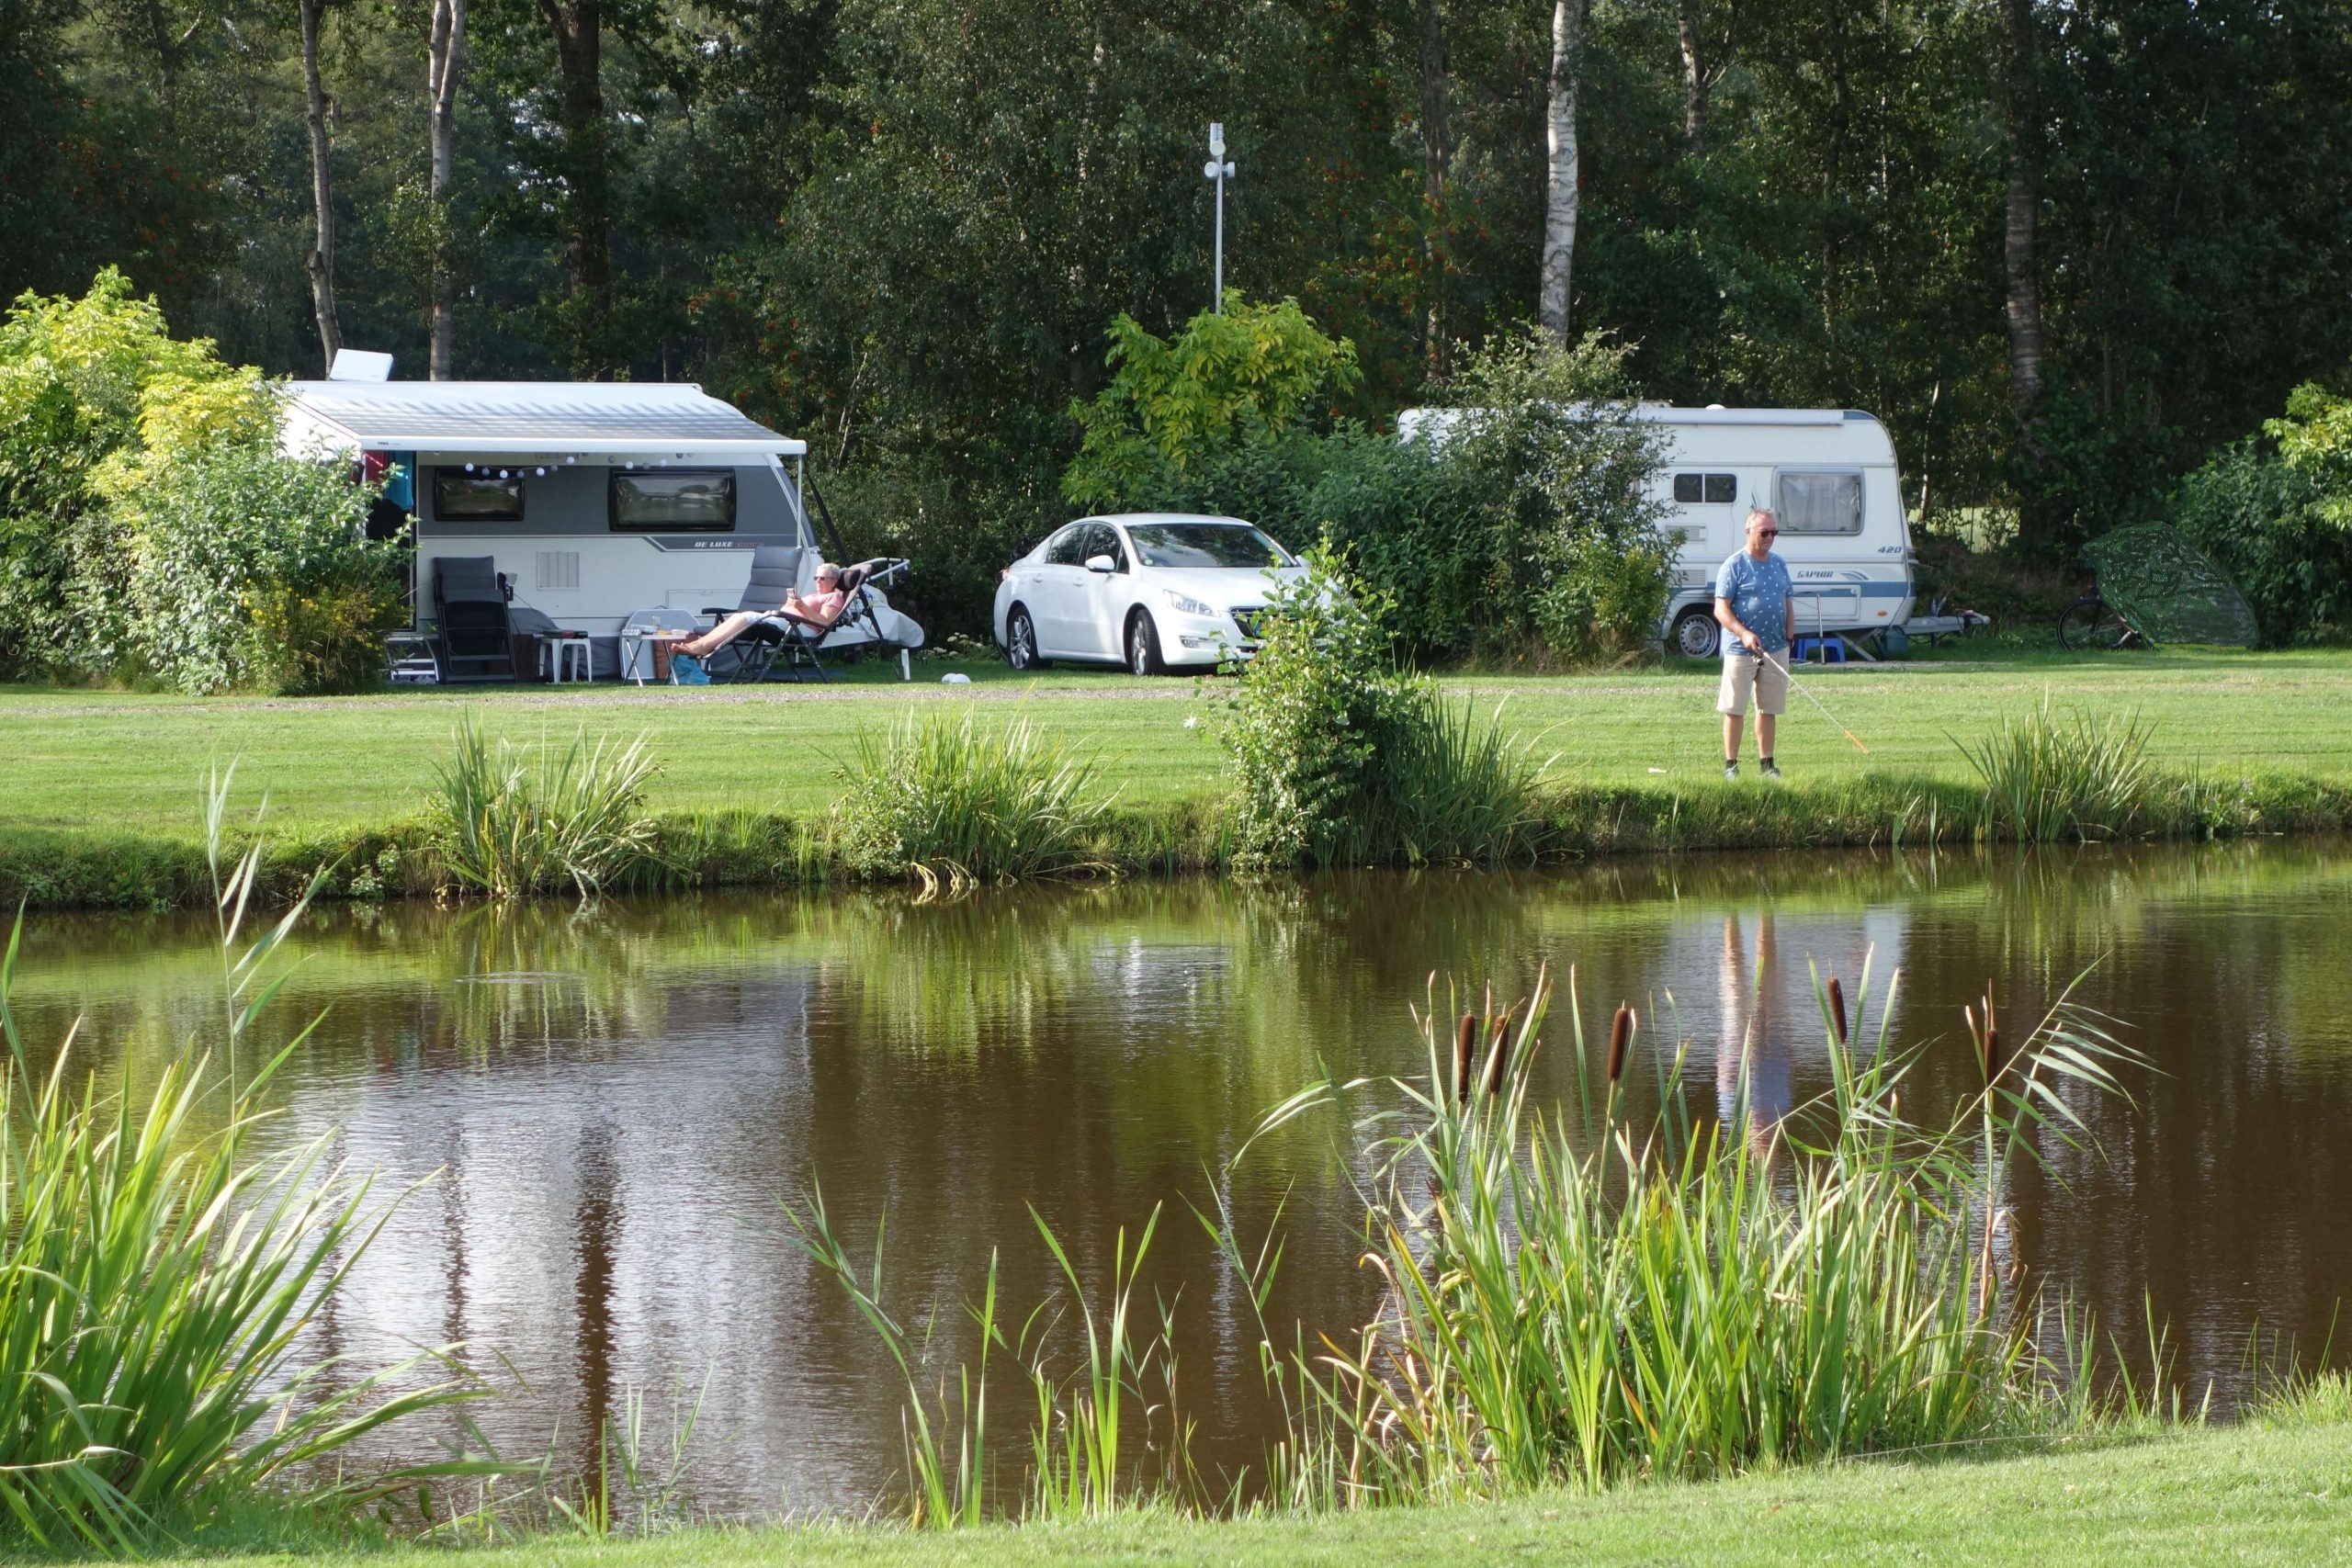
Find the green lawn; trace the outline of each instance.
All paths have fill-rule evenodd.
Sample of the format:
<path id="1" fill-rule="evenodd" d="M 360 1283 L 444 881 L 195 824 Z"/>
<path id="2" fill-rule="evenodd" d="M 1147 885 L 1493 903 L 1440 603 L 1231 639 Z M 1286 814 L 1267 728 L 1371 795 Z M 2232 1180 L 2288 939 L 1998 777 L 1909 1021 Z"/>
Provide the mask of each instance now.
<path id="1" fill-rule="evenodd" d="M 1738 1565 L 1815 1563 L 2018 1563 L 2042 1568 L 2103 1563 L 2314 1563 L 2352 1562 L 2352 1424 L 2226 1429 L 2128 1444 L 2087 1445 L 2038 1456 L 1926 1464 L 1874 1461 L 1724 1483 L 1633 1488 L 1595 1500 L 1552 1494 L 1506 1505 L 1396 1510 L 1304 1521 L 1204 1524 L 1133 1517 L 1078 1527 L 992 1528 L 946 1538 L 857 1528 L 689 1532 L 610 1546 L 558 1541 L 461 1553 L 460 1568 L 570 1563 L 630 1568 L 821 1563 L 994 1565 L 1096 1562 L 1390 1564 L 1504 1562 Z M 448 1551 L 306 1557 L 304 1562 L 449 1563 Z"/>
<path id="2" fill-rule="evenodd" d="M 355 699 L 212 699 L 17 687 L 0 689 L 0 747 L 8 760 L 0 828 L 146 829 L 181 837 L 193 829 L 198 783 L 209 760 L 240 759 L 240 783 L 270 791 L 274 819 L 288 827 L 376 823 L 411 815 L 461 709 L 475 708 L 493 729 L 519 737 L 647 731 L 667 769 L 653 795 L 656 807 L 808 810 L 830 797 L 833 760 L 850 753 L 856 735 L 922 705 L 978 701 L 993 718 L 1022 716 L 1098 754 L 1125 801 L 1140 804 L 1208 793 L 1219 755 L 1204 732 L 1186 722 L 1203 707 L 1200 682 L 1085 671 L 1015 679 L 996 664 L 968 665 L 972 687 L 941 687 L 942 663 L 917 664 L 918 683 L 901 686 L 893 670 L 865 666 L 832 686 L 423 689 Z M 2352 652 L 2182 652 L 2027 656 L 1822 670 L 1801 676 L 1871 750 L 1862 756 L 1800 698 L 1793 699 L 1778 751 L 1792 783 L 1871 770 L 1965 777 L 1967 766 L 1952 742 L 2051 697 L 2062 708 L 2137 713 L 2154 724 L 2154 751 L 2165 761 L 2233 773 L 2263 768 L 2334 779 L 2352 773 Z M 1564 779 L 1585 784 L 1707 783 L 1717 773 L 1713 666 L 1565 677 L 1479 676 L 1448 683 L 1537 741 Z"/>

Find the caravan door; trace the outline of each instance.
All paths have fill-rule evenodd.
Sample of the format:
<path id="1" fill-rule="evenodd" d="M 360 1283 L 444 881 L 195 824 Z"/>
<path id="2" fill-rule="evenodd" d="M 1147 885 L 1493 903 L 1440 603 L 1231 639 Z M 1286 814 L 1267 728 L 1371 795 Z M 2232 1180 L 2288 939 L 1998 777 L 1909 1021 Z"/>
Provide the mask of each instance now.
<path id="1" fill-rule="evenodd" d="M 1780 535 L 1776 544 L 1790 570 L 1794 592 L 1796 626 L 1799 636 L 1854 628 L 1864 624 L 1860 593 L 1869 558 L 1863 554 L 1864 482 L 1860 468 L 1780 468 L 1775 475 L 1773 508 Z"/>

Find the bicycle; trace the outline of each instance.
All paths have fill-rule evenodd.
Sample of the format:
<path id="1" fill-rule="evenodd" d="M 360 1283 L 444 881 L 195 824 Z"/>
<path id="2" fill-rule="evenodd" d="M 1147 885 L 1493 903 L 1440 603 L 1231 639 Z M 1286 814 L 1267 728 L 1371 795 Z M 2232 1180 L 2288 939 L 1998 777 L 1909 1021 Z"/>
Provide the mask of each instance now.
<path id="1" fill-rule="evenodd" d="M 2151 641 L 2132 626 L 2120 611 L 2102 600 L 2094 576 L 2090 589 L 2060 614 L 2055 626 L 2060 647 L 2069 649 L 2115 649 L 2151 646 Z"/>

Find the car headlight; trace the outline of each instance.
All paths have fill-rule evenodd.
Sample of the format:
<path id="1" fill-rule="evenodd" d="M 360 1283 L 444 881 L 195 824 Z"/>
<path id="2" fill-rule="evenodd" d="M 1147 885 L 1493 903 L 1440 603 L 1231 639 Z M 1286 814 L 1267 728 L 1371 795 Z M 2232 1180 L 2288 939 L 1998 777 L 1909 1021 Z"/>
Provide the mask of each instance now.
<path id="1" fill-rule="evenodd" d="M 1220 614 L 1216 608 L 1205 603 L 1175 591 L 1166 591 L 1163 595 L 1170 607 L 1181 614 L 1207 617 L 1214 617 Z"/>

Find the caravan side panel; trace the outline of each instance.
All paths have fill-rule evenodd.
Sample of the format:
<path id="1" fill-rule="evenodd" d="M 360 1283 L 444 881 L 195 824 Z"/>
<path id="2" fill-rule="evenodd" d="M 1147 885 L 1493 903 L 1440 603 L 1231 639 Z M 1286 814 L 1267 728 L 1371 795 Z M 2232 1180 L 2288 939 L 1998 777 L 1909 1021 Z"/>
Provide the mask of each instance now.
<path id="1" fill-rule="evenodd" d="M 808 558 L 803 576 L 814 570 L 808 528 L 788 473 L 771 466 L 735 467 L 735 524 L 729 531 L 636 531 L 615 528 L 610 515 L 610 468 L 602 465 L 528 466 L 523 481 L 523 517 L 514 520 L 444 519 L 435 504 L 436 475 L 464 473 L 462 463 L 444 463 L 420 454 L 416 473 L 417 616 L 420 623 L 431 617 L 432 560 L 442 556 L 491 556 L 514 586 L 515 603 L 539 609 L 560 626 L 610 637 L 632 611 L 661 606 L 696 612 L 708 605 L 734 606 L 749 581 L 752 552 L 763 546 L 798 546 Z M 492 461 L 477 468 L 514 468 Z"/>

